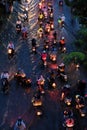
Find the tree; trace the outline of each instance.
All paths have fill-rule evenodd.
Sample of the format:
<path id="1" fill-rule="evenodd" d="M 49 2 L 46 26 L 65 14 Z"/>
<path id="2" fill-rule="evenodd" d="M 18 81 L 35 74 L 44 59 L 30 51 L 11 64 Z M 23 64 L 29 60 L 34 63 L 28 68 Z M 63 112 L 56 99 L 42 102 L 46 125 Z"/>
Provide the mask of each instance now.
<path id="1" fill-rule="evenodd" d="M 66 4 L 69 4 L 67 5 L 71 6 L 71 12 L 75 15 L 79 16 L 81 18 L 85 17 L 86 19 L 87 16 L 87 1 L 85 0 L 76 0 L 78 1 L 74 0 L 70 1 L 69 0 L 65 0 Z M 87 21 L 87 20 L 86 20 L 86 21 Z"/>

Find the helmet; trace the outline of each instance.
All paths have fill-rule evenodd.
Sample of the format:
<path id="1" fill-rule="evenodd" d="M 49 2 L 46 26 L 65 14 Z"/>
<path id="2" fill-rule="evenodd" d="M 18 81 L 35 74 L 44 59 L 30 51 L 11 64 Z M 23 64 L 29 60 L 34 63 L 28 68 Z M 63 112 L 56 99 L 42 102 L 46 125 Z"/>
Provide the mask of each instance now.
<path id="1" fill-rule="evenodd" d="M 62 37 L 62 40 L 64 40 L 64 37 Z"/>
<path id="2" fill-rule="evenodd" d="M 44 53 L 46 53 L 45 49 L 43 52 Z"/>

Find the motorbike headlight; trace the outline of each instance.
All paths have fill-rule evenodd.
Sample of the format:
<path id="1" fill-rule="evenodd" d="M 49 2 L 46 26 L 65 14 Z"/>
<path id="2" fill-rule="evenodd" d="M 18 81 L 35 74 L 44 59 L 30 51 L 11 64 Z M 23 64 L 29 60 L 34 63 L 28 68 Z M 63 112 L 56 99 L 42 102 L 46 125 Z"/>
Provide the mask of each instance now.
<path id="1" fill-rule="evenodd" d="M 64 76 L 65 81 L 67 81 L 67 75 Z"/>
<path id="2" fill-rule="evenodd" d="M 8 54 L 11 54 L 12 53 L 12 49 L 8 49 Z"/>
<path id="3" fill-rule="evenodd" d="M 26 7 L 25 10 L 28 11 L 28 7 Z"/>
<path id="4" fill-rule="evenodd" d="M 42 115 L 42 111 L 37 111 L 37 116 L 38 116 Z"/>
<path id="5" fill-rule="evenodd" d="M 54 89 L 56 87 L 56 83 L 53 83 L 52 86 Z"/>

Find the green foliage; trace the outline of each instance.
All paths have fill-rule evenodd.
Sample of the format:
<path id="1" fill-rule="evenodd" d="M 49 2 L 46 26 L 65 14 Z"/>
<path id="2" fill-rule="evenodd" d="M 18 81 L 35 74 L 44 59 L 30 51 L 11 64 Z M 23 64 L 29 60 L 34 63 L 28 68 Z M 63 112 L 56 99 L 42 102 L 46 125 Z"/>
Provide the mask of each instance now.
<path id="1" fill-rule="evenodd" d="M 86 42 L 87 40 L 87 28 L 81 28 L 78 33 L 79 38 Z"/>
<path id="2" fill-rule="evenodd" d="M 87 59 L 86 59 L 83 64 L 83 66 L 87 71 Z"/>
<path id="3" fill-rule="evenodd" d="M 85 54 L 81 52 L 71 52 L 71 53 L 66 55 L 64 58 L 65 63 L 76 62 L 82 63 L 85 59 Z"/>
<path id="4" fill-rule="evenodd" d="M 74 0 L 69 1 L 71 0 L 65 0 L 65 3 L 69 6 L 71 6 L 72 12 L 74 15 L 78 16 L 84 18 L 82 17 L 87 17 L 87 1 L 85 0 L 76 0 L 78 1 Z"/>
<path id="5" fill-rule="evenodd" d="M 70 6 L 70 4 L 69 0 L 65 0 L 66 5 Z"/>
<path id="6" fill-rule="evenodd" d="M 76 40 L 74 43 L 76 46 L 76 47 L 80 48 L 84 45 L 84 41 L 81 39 Z"/>
<path id="7" fill-rule="evenodd" d="M 83 28 L 85 27 L 81 28 L 78 32 L 78 36 L 76 37 L 78 37 L 76 41 L 74 43 L 78 49 L 81 49 L 79 50 L 84 52 L 87 51 L 87 28 Z"/>

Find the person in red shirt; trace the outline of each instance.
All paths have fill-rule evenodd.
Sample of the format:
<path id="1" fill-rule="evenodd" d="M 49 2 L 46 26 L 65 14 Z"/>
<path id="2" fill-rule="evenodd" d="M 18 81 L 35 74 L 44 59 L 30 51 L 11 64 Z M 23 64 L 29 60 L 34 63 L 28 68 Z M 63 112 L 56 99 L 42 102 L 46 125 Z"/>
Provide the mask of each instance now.
<path id="1" fill-rule="evenodd" d="M 59 42 L 60 46 L 61 49 L 65 44 L 65 39 L 66 38 L 62 37 Z"/>
<path id="2" fill-rule="evenodd" d="M 42 54 L 41 53 L 41 58 L 43 61 L 47 59 L 47 54 L 45 50 L 44 50 Z"/>

